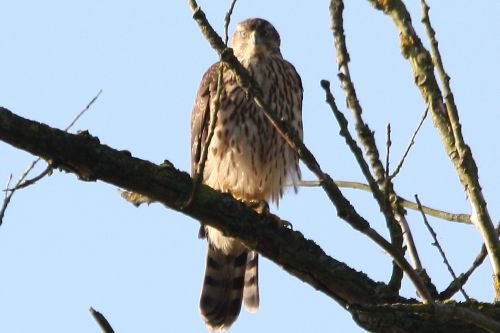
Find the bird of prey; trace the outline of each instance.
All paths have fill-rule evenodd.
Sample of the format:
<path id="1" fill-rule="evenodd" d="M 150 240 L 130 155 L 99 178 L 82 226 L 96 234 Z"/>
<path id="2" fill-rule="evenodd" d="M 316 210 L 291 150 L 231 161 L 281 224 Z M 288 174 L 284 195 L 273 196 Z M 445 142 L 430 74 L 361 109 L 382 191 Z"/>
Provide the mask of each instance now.
<path id="1" fill-rule="evenodd" d="M 235 198 L 245 201 L 271 201 L 278 203 L 285 185 L 291 182 L 295 187 L 300 178 L 297 155 L 273 127 L 251 97 L 239 86 L 237 78 L 230 69 L 224 67 L 222 77 L 223 88 L 220 95 L 218 114 L 202 177 L 203 183 L 219 191 L 231 193 Z M 207 261 L 200 302 L 200 312 L 209 330 L 214 331 L 227 330 L 239 315 L 242 303 L 249 312 L 257 311 L 259 304 L 258 275 L 258 254 L 248 250 L 239 240 L 225 236 L 217 229 L 204 225 L 202 230 L 208 241 Z M 238 24 L 231 41 L 234 54 L 243 66 L 247 69 L 259 86 L 266 101 L 280 118 L 289 122 L 302 140 L 302 102 L 303 92 L 301 80 L 293 65 L 283 59 L 280 49 L 280 36 L 272 24 L 263 19 L 251 18 Z M 219 63 L 215 63 L 204 74 L 196 96 L 191 122 L 192 146 L 192 173 L 194 173 L 201 158 L 201 151 L 209 131 L 210 115 L 217 89 Z"/>

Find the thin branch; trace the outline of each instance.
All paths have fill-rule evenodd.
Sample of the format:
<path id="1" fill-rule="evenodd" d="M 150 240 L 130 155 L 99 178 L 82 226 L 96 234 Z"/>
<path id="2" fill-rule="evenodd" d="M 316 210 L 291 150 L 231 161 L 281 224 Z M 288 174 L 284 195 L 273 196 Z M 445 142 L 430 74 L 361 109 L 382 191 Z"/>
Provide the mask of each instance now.
<path id="1" fill-rule="evenodd" d="M 425 214 L 444 220 L 461 223 L 468 224 L 472 224 L 470 215 L 466 214 L 456 214 L 432 208 L 424 205 L 422 207 Z M 340 188 L 346 188 L 362 190 L 368 192 L 372 191 L 368 185 L 363 183 L 350 181 L 334 181 L 336 185 Z M 402 207 L 414 210 L 419 211 L 417 203 L 408 200 L 398 195 L 397 199 Z M 303 187 L 317 187 L 321 186 L 319 181 L 303 181 L 298 182 L 297 185 Z M 291 183 L 286 186 L 293 186 L 293 184 Z"/>
<path id="2" fill-rule="evenodd" d="M 347 107 L 351 109 L 353 117 L 355 121 L 355 130 L 367 157 L 374 175 L 367 179 L 374 197 L 383 213 L 393 246 L 399 250 L 401 254 L 404 254 L 403 241 L 405 237 L 402 230 L 404 226 L 400 226 L 395 218 L 395 214 L 404 215 L 404 211 L 396 200 L 390 200 L 396 197 L 393 185 L 390 178 L 386 178 L 386 171 L 381 161 L 380 156 L 375 140 L 374 134 L 362 118 L 362 108 L 357 96 L 353 81 L 350 75 L 349 64 L 350 59 L 347 48 L 343 25 L 343 16 L 344 4 L 342 0 L 330 0 L 330 6 L 331 26 L 333 33 L 336 50 L 336 59 L 338 66 L 338 76 L 346 96 Z M 400 269 L 395 265 L 393 265 L 390 285 L 396 290 L 400 288 L 402 276 Z"/>
<path id="3" fill-rule="evenodd" d="M 340 134 L 344 139 L 347 145 L 353 154 L 365 178 L 368 182 L 369 191 L 380 201 L 384 202 L 383 196 L 378 186 L 376 181 L 370 171 L 370 167 L 364 158 L 363 153 L 361 149 L 349 131 L 347 119 L 338 107 L 330 88 L 330 82 L 327 80 L 321 80 L 321 85 L 325 92 L 326 97 L 326 101 L 333 113 L 340 127 Z"/>
<path id="4" fill-rule="evenodd" d="M 8 191 L 6 190 L 10 188 L 10 184 L 12 180 L 12 174 L 10 174 L 8 178 L 8 179 L 4 192 L 4 200 L 7 200 Z"/>
<path id="5" fill-rule="evenodd" d="M 471 266 L 466 272 L 461 274 L 451 282 L 449 286 L 442 292 L 440 294 L 438 298 L 441 300 L 449 299 L 457 292 L 466 284 L 469 278 L 473 273 L 484 261 L 487 255 L 486 247 L 483 243 L 479 252 Z M 500 223 L 498 223 L 496 229 L 498 235 L 500 232 Z"/>
<path id="6" fill-rule="evenodd" d="M 390 149 L 392 144 L 391 137 L 391 127 L 390 123 L 388 123 L 386 129 L 386 157 L 385 172 L 385 176 L 386 178 L 389 177 L 390 163 Z"/>
<path id="7" fill-rule="evenodd" d="M 456 214 L 436 209 L 426 206 L 422 206 L 423 210 L 427 215 L 435 217 L 441 219 L 449 221 L 462 223 L 467 224 L 472 224 L 471 220 L 471 216 L 467 214 Z M 419 210 L 418 205 L 414 202 L 408 200 L 402 197 L 398 197 L 398 200 L 401 200 L 401 204 L 403 207 L 417 211 Z"/>
<path id="8" fill-rule="evenodd" d="M 447 258 L 445 253 L 440 244 L 437 238 L 437 235 L 432 227 L 428 221 L 426 216 L 422 208 L 418 195 L 415 195 L 415 199 L 421 213 L 424 223 L 432 237 L 434 242 L 432 243 L 438 250 L 442 258 L 444 263 L 453 279 L 454 280 L 458 279 Z M 460 290 L 467 302 L 471 300 L 461 285 Z"/>
<path id="9" fill-rule="evenodd" d="M 9 203 L 12 196 L 11 193 L 10 193 L 6 190 L 5 189 L 4 195 L 4 199 L 2 203 L 2 207 L 0 209 L 0 226 L 1 226 L 6 209 Z M 11 186 L 10 185 L 12 178 L 12 174 L 10 174 L 7 182 L 6 189 L 7 189 Z"/>
<path id="10" fill-rule="evenodd" d="M 397 213 L 396 212 L 395 217 L 401 227 L 406 246 L 407 246 L 408 254 L 411 259 L 413 263 L 413 268 L 418 271 L 422 271 L 423 269 L 418 253 L 416 245 L 412 235 L 411 230 L 407 221 L 405 215 Z"/>
<path id="11" fill-rule="evenodd" d="M 224 43 L 227 47 L 229 38 L 228 32 L 228 29 L 233 11 L 237 0 L 232 0 L 230 4 L 229 8 L 226 13 L 224 22 Z"/>
<path id="12" fill-rule="evenodd" d="M 424 0 L 421 0 L 422 14 L 422 21 L 427 31 L 427 35 L 431 43 L 432 58 L 440 78 L 443 87 L 444 103 L 447 112 L 453 135 L 455 148 L 459 155 L 459 159 L 453 158 L 457 155 L 450 155 L 458 172 L 463 185 L 468 194 L 472 207 L 474 221 L 480 232 L 486 246 L 494 272 L 494 286 L 496 293 L 496 299 L 500 299 L 500 242 L 492 221 L 487 209 L 487 204 L 482 193 L 476 164 L 469 147 L 465 142 L 462 134 L 458 111 L 450 85 L 450 77 L 445 71 L 435 32 L 431 24 L 429 14 L 429 7 Z"/>
<path id="13" fill-rule="evenodd" d="M 408 145 L 401 159 L 393 173 L 390 176 L 391 179 L 395 178 L 400 171 L 412 147 L 415 143 L 415 139 L 421 127 L 427 116 L 428 112 L 428 108 L 427 107 L 423 114 L 416 129 L 413 134 L 409 144 Z"/>
<path id="14" fill-rule="evenodd" d="M 114 331 L 112 327 L 106 318 L 105 318 L 103 314 L 96 310 L 92 307 L 91 306 L 89 310 L 92 316 L 96 321 L 103 332 L 104 333 L 114 333 Z"/>
<path id="15" fill-rule="evenodd" d="M 445 106 L 447 110 L 455 140 L 457 149 L 465 145 L 461 131 L 461 126 L 459 120 L 457 107 L 454 101 L 454 97 L 450 87 L 450 78 L 444 69 L 444 67 L 438 45 L 435 32 L 430 22 L 429 11 L 430 7 L 427 5 L 425 0 L 421 0 L 422 16 L 421 20 L 425 27 L 427 34 L 427 36 L 430 42 L 433 62 L 439 75 L 445 100 Z"/>
<path id="16" fill-rule="evenodd" d="M 217 122 L 220 105 L 220 100 L 221 94 L 224 88 L 224 83 L 223 79 L 224 71 L 224 64 L 220 58 L 217 81 L 217 87 L 215 97 L 209 101 L 210 105 L 210 115 L 208 133 L 205 141 L 201 143 L 201 150 L 200 159 L 194 171 L 194 185 L 190 195 L 184 205 L 190 205 L 194 197 L 194 195 L 204 177 L 204 171 L 210 145 L 212 139 L 214 134 Z M 232 13 L 237 0 L 232 0 L 224 18 L 224 43 L 226 48 L 228 45 L 229 36 L 228 31 Z"/>
<path id="17" fill-rule="evenodd" d="M 220 107 L 220 98 L 223 88 L 223 82 L 224 64 L 221 60 L 218 67 L 217 90 L 214 98 L 210 100 L 210 112 L 209 127 L 207 136 L 204 142 L 201 143 L 201 153 L 200 159 L 197 164 L 194 174 L 194 181 L 192 190 L 188 198 L 184 204 L 185 207 L 190 205 L 199 186 L 201 184 L 204 177 L 204 171 L 210 145 L 212 139 L 214 134 L 216 125 L 217 123 L 219 107 Z"/>
<path id="18" fill-rule="evenodd" d="M 69 131 L 80 118 L 82 116 L 88 111 L 89 111 L 91 107 L 97 100 L 101 94 L 102 93 L 102 89 L 101 88 L 98 92 L 90 101 L 86 106 L 84 109 L 82 109 L 64 130 L 65 132 Z"/>
<path id="19" fill-rule="evenodd" d="M 10 188 L 6 189 L 7 192 L 11 192 L 31 186 L 39 180 L 48 175 L 52 172 L 52 166 L 48 165 L 41 173 L 34 177 L 30 179 L 26 179 L 21 183 L 17 185 L 13 188 Z M 22 178 L 24 179 L 27 175 L 28 172 L 31 171 L 36 164 L 40 160 L 38 159 L 33 161 L 33 163 L 21 177 Z"/>
<path id="20" fill-rule="evenodd" d="M 32 185 L 47 175 L 51 173 L 52 169 L 52 165 L 48 165 L 45 170 L 38 175 L 31 179 L 25 180 L 28 175 L 34 168 L 41 159 L 38 158 L 31 162 L 31 163 L 25 171 L 21 175 L 18 180 L 16 184 L 13 188 L 7 187 L 5 190 L 6 193 L 0 211 L 0 226 L 2 225 L 5 212 L 16 190 L 18 190 Z M 98 98 L 102 92 L 102 88 L 97 93 L 86 106 L 86 107 L 79 112 L 65 129 L 66 133 L 76 123 L 81 116 L 89 110 L 92 105 Z M 9 183 L 10 186 L 10 180 Z"/>

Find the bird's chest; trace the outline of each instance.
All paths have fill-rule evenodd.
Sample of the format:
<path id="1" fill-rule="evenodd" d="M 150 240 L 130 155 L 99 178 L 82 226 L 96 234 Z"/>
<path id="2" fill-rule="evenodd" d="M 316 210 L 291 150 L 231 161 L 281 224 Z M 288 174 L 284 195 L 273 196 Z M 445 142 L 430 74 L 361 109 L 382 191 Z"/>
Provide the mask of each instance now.
<path id="1" fill-rule="evenodd" d="M 276 136 L 275 130 L 262 112 L 254 102 L 253 98 L 249 95 L 235 82 L 227 82 L 221 98 L 217 124 L 215 134 L 217 141 L 222 152 L 248 156 L 259 155 L 253 158 L 259 158 L 263 163 L 266 158 L 263 154 L 266 147 Z M 271 72 L 265 64 L 256 65 L 252 65 L 248 68 L 250 73 L 261 89 L 264 99 L 274 108 L 276 108 L 275 79 Z"/>
<path id="2" fill-rule="evenodd" d="M 232 94 L 233 101 L 228 101 L 228 104 L 221 103 L 221 107 L 219 111 L 217 123 L 214 134 L 216 138 L 215 143 L 221 154 L 231 154 L 236 158 L 243 159 L 247 157 L 263 159 L 262 155 L 265 148 L 273 136 L 274 129 L 263 113 L 255 104 L 252 98 L 245 93 L 241 88 L 236 88 Z"/>

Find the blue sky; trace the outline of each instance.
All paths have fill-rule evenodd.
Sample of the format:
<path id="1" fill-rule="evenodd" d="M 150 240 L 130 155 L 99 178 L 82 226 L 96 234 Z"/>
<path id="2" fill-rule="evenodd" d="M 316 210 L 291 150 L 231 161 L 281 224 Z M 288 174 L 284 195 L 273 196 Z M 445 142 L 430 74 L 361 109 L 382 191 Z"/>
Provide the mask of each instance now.
<path id="1" fill-rule="evenodd" d="M 206 331 L 197 311 L 207 244 L 197 239 L 198 222 L 157 204 L 136 208 L 121 199 L 115 187 L 101 182 L 87 183 L 77 181 L 74 175 L 57 172 L 15 195 L 0 229 L 0 261 L 3 269 L 0 285 L 0 330 L 7 332 L 100 332 L 87 310 L 92 306 L 106 315 L 116 332 L 201 332 Z M 201 74 L 218 58 L 198 30 L 186 1 L 24 1 L 5 1 L 0 4 L 0 104 L 18 114 L 63 129 L 101 88 L 102 96 L 72 130 L 86 129 L 110 147 L 130 150 L 134 156 L 160 163 L 166 158 L 183 170 L 190 170 L 190 113 Z M 500 5 L 499 1 L 475 1 L 429 1 L 434 25 L 459 110 L 466 142 L 470 145 L 480 169 L 481 182 L 494 222 L 499 220 L 500 181 L 497 175 L 499 154 L 494 137 L 498 130 L 499 102 Z M 349 115 L 338 81 L 327 1 L 238 1 L 230 29 L 247 17 L 262 17 L 271 21 L 282 35 L 282 54 L 295 65 L 302 77 L 305 92 L 303 113 L 305 141 L 325 170 L 337 180 L 364 181 L 350 153 L 338 134 L 338 127 L 326 104 L 318 81 L 329 78 L 339 106 Z M 426 107 L 413 83 L 410 66 L 400 55 L 398 35 L 390 19 L 372 8 L 368 1 L 346 2 L 345 27 L 351 60 L 351 72 L 367 123 L 375 131 L 380 150 L 384 149 L 386 124 L 392 124 L 392 165 L 396 165 Z M 254 316 L 243 311 L 231 332 L 279 331 L 294 332 L 362 332 L 338 304 L 263 258 L 260 271 L 261 309 Z M 377 247 L 336 217 L 336 211 L 320 188 L 302 188 L 298 194 L 288 193 L 275 211 L 337 259 L 369 274 L 375 280 L 388 281 L 391 260 Z M 462 188 L 429 118 L 425 123 L 410 156 L 394 184 L 399 194 L 410 199 L 417 193 L 424 204 L 452 212 L 465 213 L 471 211 Z M 480 239 L 474 227 L 430 219 L 457 273 L 467 269 L 480 248 Z M 410 211 L 408 217 L 425 266 L 440 290 L 451 280 L 418 214 Z M 0 142 L 0 184 L 5 184 L 10 173 L 16 178 L 34 157 Z M 345 189 L 344 193 L 377 230 L 386 235 L 385 223 L 369 194 Z M 466 289 L 471 297 L 486 301 L 493 299 L 489 266 L 486 262 L 473 276 Z M 199 1 L 213 25 L 221 32 L 228 1 Z M 418 1 L 408 1 L 416 29 L 424 36 Z M 415 291 L 405 278 L 402 294 L 414 298 Z M 314 179 L 303 166 L 304 179 Z"/>

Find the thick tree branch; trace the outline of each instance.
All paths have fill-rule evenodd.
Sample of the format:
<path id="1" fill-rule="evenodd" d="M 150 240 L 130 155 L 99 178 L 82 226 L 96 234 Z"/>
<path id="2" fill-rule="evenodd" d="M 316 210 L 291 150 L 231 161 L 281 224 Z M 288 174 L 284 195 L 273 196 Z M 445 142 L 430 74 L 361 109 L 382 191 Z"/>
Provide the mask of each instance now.
<path id="1" fill-rule="evenodd" d="M 118 151 L 100 143 L 98 139 L 85 132 L 75 135 L 15 115 L 6 109 L 0 107 L 0 140 L 39 156 L 46 160 L 55 167 L 76 174 L 80 180 L 91 181 L 100 180 L 131 191 L 143 194 L 165 205 L 221 230 L 228 236 L 237 237 L 250 248 L 256 250 L 282 267 L 288 272 L 334 299 L 349 310 L 355 317 L 366 316 L 363 311 L 358 313 L 358 305 L 394 303 L 413 304 L 417 302 L 398 296 L 384 284 L 375 282 L 365 275 L 326 255 L 323 250 L 312 241 L 305 239 L 300 232 L 276 227 L 268 216 L 259 214 L 227 194 L 220 193 L 204 185 L 200 186 L 191 205 L 183 210 L 180 208 L 189 194 L 193 185 L 192 179 L 187 173 L 179 171 L 171 163 L 166 163 L 161 167 L 147 161 L 132 157 L 128 151 Z M 457 320 L 453 325 L 455 332 L 469 332 L 463 329 L 471 326 Z M 414 320 L 409 314 L 406 319 L 414 323 L 413 332 L 426 332 L 418 328 L 425 325 Z M 378 313 L 371 320 L 382 323 L 385 315 Z M 365 324 L 364 327 L 375 332 L 385 332 Z M 494 318 L 500 318 L 500 308 L 494 312 Z M 429 319 L 439 321 L 442 317 Z"/>
<path id="2" fill-rule="evenodd" d="M 451 303 L 443 304 L 398 304 L 364 305 L 354 306 L 356 312 L 353 316 L 357 323 L 371 331 L 375 332 L 392 333 L 409 332 L 442 333 L 451 333 L 462 332 L 473 333 L 488 332 L 493 333 L 500 332 L 499 315 L 496 305 L 487 304 L 469 304 L 466 308 L 463 304 Z M 377 322 L 373 320 L 375 313 L 379 314 Z"/>
<path id="3" fill-rule="evenodd" d="M 384 284 L 374 282 L 365 275 L 354 270 L 328 256 L 313 242 L 304 238 L 301 233 L 283 228 L 278 229 L 268 216 L 258 214 L 229 195 L 218 192 L 205 185 L 200 185 L 190 206 L 183 207 L 184 201 L 190 194 L 193 183 L 192 179 L 187 173 L 177 170 L 172 164 L 166 163 L 161 166 L 134 157 L 127 151 L 118 151 L 100 143 L 98 138 L 92 136 L 87 132 L 76 134 L 70 134 L 43 124 L 22 118 L 0 107 L 0 139 L 18 148 L 39 156 L 48 161 L 53 167 L 76 174 L 80 180 L 89 181 L 101 180 L 132 192 L 139 193 L 167 206 L 221 230 L 228 236 L 237 237 L 249 247 L 256 250 L 276 263 L 295 276 L 333 298 L 343 305 L 359 303 L 376 303 L 382 301 L 408 301 L 387 290 Z"/>

